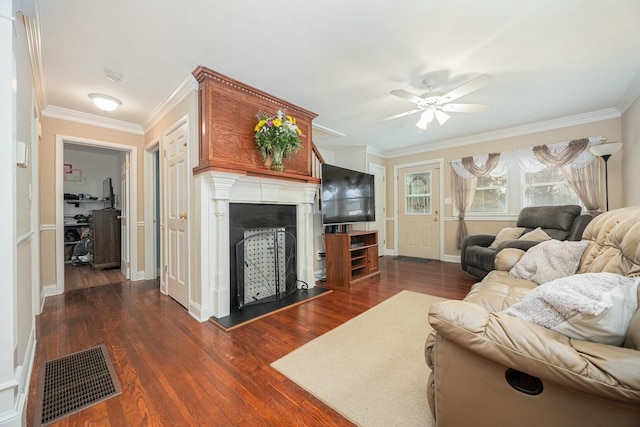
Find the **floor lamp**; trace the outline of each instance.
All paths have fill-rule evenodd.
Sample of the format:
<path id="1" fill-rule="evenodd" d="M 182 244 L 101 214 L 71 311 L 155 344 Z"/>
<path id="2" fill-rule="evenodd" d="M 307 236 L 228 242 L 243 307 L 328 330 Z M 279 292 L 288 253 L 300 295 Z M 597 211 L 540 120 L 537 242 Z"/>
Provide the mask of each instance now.
<path id="1" fill-rule="evenodd" d="M 619 142 L 610 143 L 592 146 L 590 148 L 590 152 L 595 155 L 600 157 L 604 160 L 605 168 L 605 183 L 606 205 L 606 211 L 608 211 L 608 160 L 611 156 L 622 148 L 623 143 Z"/>

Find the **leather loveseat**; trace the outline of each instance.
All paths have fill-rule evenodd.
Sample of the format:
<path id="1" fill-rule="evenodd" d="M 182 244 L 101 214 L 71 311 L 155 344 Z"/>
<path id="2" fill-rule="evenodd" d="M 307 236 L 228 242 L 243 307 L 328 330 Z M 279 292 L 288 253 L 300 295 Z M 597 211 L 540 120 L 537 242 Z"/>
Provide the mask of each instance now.
<path id="1" fill-rule="evenodd" d="M 584 339 L 576 339 L 502 311 L 518 302 L 539 285 L 533 282 L 510 276 L 508 272 L 524 253 L 516 249 L 507 249 L 500 252 L 496 260 L 497 269 L 473 286 L 463 301 L 447 301 L 431 305 L 428 319 L 433 329 L 426 343 L 425 354 L 428 365 L 432 370 L 428 385 L 428 396 L 438 427 L 457 426 L 640 426 L 640 310 L 633 313 L 621 346 L 599 343 Z M 586 248 L 579 259 L 577 273 L 561 280 L 581 280 L 581 273 L 611 272 L 622 281 L 640 275 L 640 206 L 615 210 L 595 217 L 585 230 L 583 238 Z"/>
<path id="2" fill-rule="evenodd" d="M 519 214 L 516 227 L 524 228 L 523 235 L 539 227 L 551 238 L 559 240 L 580 241 L 585 228 L 593 217 L 588 214 L 581 214 L 581 207 L 576 205 L 563 205 L 559 206 L 543 206 L 523 208 Z M 519 239 L 509 240 L 500 243 L 494 248 L 490 247 L 496 236 L 485 234 L 476 234 L 466 236 L 461 246 L 461 268 L 472 276 L 480 280 L 493 270 L 496 254 L 505 247 L 512 247 L 526 250 L 539 242 Z"/>

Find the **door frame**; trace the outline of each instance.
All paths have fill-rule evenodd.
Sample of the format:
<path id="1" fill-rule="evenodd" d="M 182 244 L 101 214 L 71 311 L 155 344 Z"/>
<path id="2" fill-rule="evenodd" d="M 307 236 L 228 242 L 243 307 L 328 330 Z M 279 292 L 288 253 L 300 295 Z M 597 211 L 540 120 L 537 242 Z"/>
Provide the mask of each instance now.
<path id="1" fill-rule="evenodd" d="M 386 213 L 386 191 L 387 193 L 386 184 L 386 167 L 381 164 L 373 162 L 368 162 L 368 172 L 372 174 L 372 169 L 377 169 L 382 171 L 382 175 L 384 179 L 382 186 L 383 192 L 383 197 L 382 204 L 384 207 L 384 217 L 382 220 L 382 229 L 378 230 L 379 248 L 383 250 L 379 252 L 379 256 L 384 256 L 387 250 L 386 239 L 386 220 L 387 222 Z M 371 230 L 370 222 L 369 224 L 368 222 L 367 229 Z M 376 199 L 376 204 L 380 203 Z M 376 187 L 380 184 L 376 183 Z"/>
<path id="2" fill-rule="evenodd" d="M 58 134 L 56 134 L 55 159 L 55 187 L 56 243 L 55 247 L 56 271 L 56 294 L 64 294 L 64 190 L 63 186 L 64 180 L 64 144 L 68 143 L 95 147 L 128 153 L 130 162 L 129 167 L 130 179 L 126 186 L 127 196 L 130 202 L 126 212 L 121 213 L 127 217 L 127 240 L 129 247 L 129 251 L 130 277 L 126 279 L 137 280 L 138 271 L 137 226 L 137 197 L 132 197 L 132 188 L 137 188 L 137 147 L 111 142 Z"/>
<path id="3" fill-rule="evenodd" d="M 158 240 L 163 240 L 156 234 L 156 223 L 160 222 L 160 216 L 161 212 L 156 209 L 158 198 L 162 201 L 161 194 L 156 194 L 156 189 L 157 181 L 162 182 L 162 159 L 160 151 L 160 139 L 156 139 L 144 148 L 145 200 L 144 199 L 145 212 L 144 216 L 145 228 L 145 248 L 155 248 L 152 250 L 145 249 L 145 280 L 155 279 L 158 275 L 161 279 L 161 291 L 166 294 L 166 285 L 163 280 L 163 275 L 158 273 L 160 266 L 157 261 L 157 248 Z M 160 156 L 160 166 L 156 168 L 155 156 Z M 160 224 L 161 234 L 165 228 Z"/>
<path id="4" fill-rule="evenodd" d="M 394 165 L 394 222 L 394 255 L 398 255 L 399 239 L 399 203 L 398 196 L 399 174 L 399 169 L 421 166 L 431 165 L 435 164 L 439 166 L 439 199 L 438 203 L 440 215 L 439 226 L 439 260 L 444 260 L 444 222 L 442 219 L 443 215 L 442 214 L 444 207 L 444 183 L 443 170 L 444 162 L 442 158 L 434 159 L 400 164 Z"/>

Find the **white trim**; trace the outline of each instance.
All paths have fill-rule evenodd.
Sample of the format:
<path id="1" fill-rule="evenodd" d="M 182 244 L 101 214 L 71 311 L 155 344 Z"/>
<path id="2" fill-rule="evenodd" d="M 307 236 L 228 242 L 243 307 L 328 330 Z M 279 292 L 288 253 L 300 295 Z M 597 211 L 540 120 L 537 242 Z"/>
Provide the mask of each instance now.
<path id="1" fill-rule="evenodd" d="M 153 110 L 149 116 L 143 123 L 142 128 L 145 134 L 148 132 L 162 120 L 162 118 L 170 112 L 192 92 L 198 89 L 198 83 L 192 74 L 188 74 L 172 92 Z"/>
<path id="2" fill-rule="evenodd" d="M 137 221 L 136 226 L 137 227 L 144 227 L 145 225 L 145 221 Z"/>
<path id="3" fill-rule="evenodd" d="M 635 101 L 640 95 L 640 73 L 638 73 L 623 96 L 619 102 L 616 107 L 618 111 L 623 115 L 626 111 Z"/>
<path id="4" fill-rule="evenodd" d="M 367 167 L 367 172 L 372 174 L 372 169 L 378 169 L 381 173 L 383 180 L 384 180 L 382 193 L 383 197 L 382 204 L 386 214 L 386 195 L 387 189 L 386 168 L 384 165 L 370 161 L 369 160 Z M 382 230 L 378 230 L 378 243 L 379 251 L 381 247 L 382 248 L 386 248 L 386 217 L 382 221 L 383 223 Z M 371 230 L 370 224 L 373 223 L 367 223 L 367 229 Z M 380 204 L 378 200 L 375 204 Z"/>
<path id="5" fill-rule="evenodd" d="M 403 148 L 386 152 L 385 158 L 392 158 L 401 156 L 418 154 L 427 152 L 475 144 L 551 130 L 605 120 L 617 118 L 621 116 L 620 112 L 614 108 L 609 108 L 603 110 L 571 116 L 515 127 L 454 139 L 441 141 L 425 144 L 415 147 Z"/>
<path id="6" fill-rule="evenodd" d="M 42 110 L 44 110 L 47 104 L 46 89 L 43 67 L 41 27 L 40 29 L 39 1 L 33 2 L 34 11 L 30 11 L 35 14 L 34 18 L 24 11 L 19 11 L 22 15 L 27 42 L 33 83 L 33 89 L 35 100 L 35 105 L 38 116 Z"/>
<path id="7" fill-rule="evenodd" d="M 517 213 L 512 215 L 485 216 L 465 216 L 465 221 L 485 221 L 489 222 L 506 221 L 517 221 L 518 217 Z M 443 217 L 443 221 L 453 221 L 458 222 L 459 218 L 456 216 L 450 216 L 448 217 Z"/>
<path id="8" fill-rule="evenodd" d="M 385 158 L 387 152 L 379 148 L 367 145 L 365 149 L 366 154 L 370 154 L 383 158 Z"/>
<path id="9" fill-rule="evenodd" d="M 139 135 L 144 135 L 143 128 L 137 124 L 109 118 L 86 113 L 60 107 L 53 106 L 49 105 L 42 112 L 42 116 L 75 122 L 105 128 L 116 130 Z"/>
<path id="10" fill-rule="evenodd" d="M 343 137 L 347 135 L 329 128 L 324 126 L 317 123 L 312 123 L 312 128 L 329 134 L 333 136 L 339 137 Z"/>
<path id="11" fill-rule="evenodd" d="M 54 224 L 41 224 L 40 227 L 40 231 L 55 231 L 56 229 L 56 225 Z"/>
<path id="12" fill-rule="evenodd" d="M 28 232 L 17 238 L 17 249 L 19 249 L 26 244 L 32 241 L 35 234 L 35 232 L 33 231 L 28 231 Z"/>
<path id="13" fill-rule="evenodd" d="M 110 142 L 77 137 L 57 134 L 55 150 L 55 178 L 56 246 L 56 284 L 57 294 L 62 294 L 64 290 L 64 222 L 63 177 L 64 143 L 92 146 L 124 152 L 129 154 L 130 174 L 126 190 L 129 194 L 124 196 L 130 201 L 126 207 L 128 211 L 122 214 L 129 219 L 137 219 L 137 173 L 138 169 L 137 152 L 137 147 L 133 146 Z M 138 256 L 137 233 L 132 233 L 131 227 L 128 226 L 129 248 L 129 272 L 137 272 Z M 131 197 L 132 193 L 136 197 Z"/>
<path id="14" fill-rule="evenodd" d="M 393 181 L 394 209 L 394 217 L 399 218 L 398 193 L 399 169 L 408 168 L 418 166 L 437 164 L 439 168 L 439 211 L 441 214 L 444 210 L 444 161 L 442 157 L 437 159 L 433 159 L 394 165 Z M 444 250 L 444 221 L 439 221 L 439 259 L 441 260 L 445 257 Z M 393 252 L 397 257 L 398 247 L 399 220 L 394 220 L 394 243 Z"/>
<path id="15" fill-rule="evenodd" d="M 158 272 L 161 269 L 157 262 L 157 257 L 156 248 L 158 247 L 157 242 L 156 228 L 154 220 L 155 213 L 155 221 L 159 222 L 160 212 L 156 212 L 156 178 L 160 179 L 160 167 L 156 171 L 155 156 L 160 156 L 160 139 L 158 138 L 144 148 L 144 189 L 145 193 L 144 208 L 144 221 L 141 225 L 148 224 L 151 226 L 144 228 L 145 256 L 145 271 L 144 275 L 145 279 L 150 280 L 158 277 Z"/>
<path id="16" fill-rule="evenodd" d="M 459 255 L 445 255 L 445 256 L 442 261 L 447 262 L 456 263 L 460 264 L 461 262 L 461 256 Z"/>
<path id="17" fill-rule="evenodd" d="M 189 301 L 189 308 L 188 312 L 190 316 L 200 322 L 204 322 L 208 320 L 210 316 L 207 309 L 203 309 L 201 305 L 193 301 Z"/>

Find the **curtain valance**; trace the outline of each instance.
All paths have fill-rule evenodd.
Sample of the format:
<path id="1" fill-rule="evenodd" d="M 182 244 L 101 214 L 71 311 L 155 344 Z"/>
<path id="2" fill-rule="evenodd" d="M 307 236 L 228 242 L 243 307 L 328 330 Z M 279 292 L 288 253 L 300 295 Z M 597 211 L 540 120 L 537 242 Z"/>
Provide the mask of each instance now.
<path id="1" fill-rule="evenodd" d="M 489 176 L 495 177 L 504 175 L 514 165 L 526 172 L 535 173 L 544 169 L 548 166 L 567 167 L 574 169 L 582 169 L 591 163 L 595 157 L 588 150 L 589 146 L 598 145 L 604 141 L 605 137 L 591 137 L 571 141 L 525 148 L 496 153 L 472 156 L 452 160 L 451 165 L 456 174 L 462 178 L 467 179 L 472 177 Z"/>

